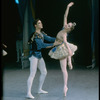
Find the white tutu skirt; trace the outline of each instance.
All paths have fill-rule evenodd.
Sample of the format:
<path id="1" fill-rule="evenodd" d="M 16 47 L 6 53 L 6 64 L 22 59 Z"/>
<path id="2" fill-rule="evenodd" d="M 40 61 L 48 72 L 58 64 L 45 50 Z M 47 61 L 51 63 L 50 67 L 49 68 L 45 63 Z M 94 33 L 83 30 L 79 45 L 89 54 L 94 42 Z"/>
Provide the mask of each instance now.
<path id="1" fill-rule="evenodd" d="M 62 59 L 68 56 L 69 56 L 68 50 L 64 43 L 60 44 L 60 45 L 55 47 L 50 50 L 48 54 L 51 58 L 56 59 Z M 77 46 L 73 44 L 69 43 L 68 44 L 74 56 L 75 51 L 77 50 Z"/>

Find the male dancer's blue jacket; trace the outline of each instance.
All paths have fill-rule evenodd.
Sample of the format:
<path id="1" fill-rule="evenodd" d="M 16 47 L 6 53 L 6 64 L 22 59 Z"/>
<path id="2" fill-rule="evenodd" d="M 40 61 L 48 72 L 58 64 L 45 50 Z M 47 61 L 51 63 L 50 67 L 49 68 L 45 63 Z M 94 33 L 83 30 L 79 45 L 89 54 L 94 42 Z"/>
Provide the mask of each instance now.
<path id="1" fill-rule="evenodd" d="M 42 56 L 41 49 L 44 48 L 51 46 L 53 46 L 53 44 L 55 40 L 55 38 L 53 37 L 51 37 L 47 35 L 43 32 L 40 33 L 42 34 L 36 33 L 35 32 L 32 36 L 34 35 L 33 41 L 32 42 L 31 37 L 28 43 L 31 44 L 30 54 L 29 57 L 33 56 L 32 55 L 39 59 L 43 57 Z M 45 40 L 49 42 L 52 42 L 50 43 L 44 43 L 44 39 Z"/>

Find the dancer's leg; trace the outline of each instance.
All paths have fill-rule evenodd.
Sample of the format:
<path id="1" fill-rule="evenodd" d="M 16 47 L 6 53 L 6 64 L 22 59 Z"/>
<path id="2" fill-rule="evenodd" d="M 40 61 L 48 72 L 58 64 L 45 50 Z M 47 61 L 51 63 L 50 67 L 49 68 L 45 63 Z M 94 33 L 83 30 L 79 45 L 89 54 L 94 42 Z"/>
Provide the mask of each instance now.
<path id="1" fill-rule="evenodd" d="M 68 56 L 68 65 L 70 70 L 74 69 L 73 68 L 72 63 L 71 56 Z"/>
<path id="2" fill-rule="evenodd" d="M 60 63 L 61 69 L 63 73 L 64 85 L 64 95 L 65 97 L 68 89 L 67 86 L 68 76 L 67 67 L 66 69 L 67 65 L 67 58 L 60 60 Z"/>
<path id="3" fill-rule="evenodd" d="M 29 77 L 27 81 L 27 96 L 25 97 L 30 98 L 34 98 L 31 93 L 31 91 L 33 80 L 35 76 L 37 69 L 37 67 L 38 59 L 32 56 L 33 57 L 29 58 L 30 62 L 30 73 Z"/>
<path id="4" fill-rule="evenodd" d="M 46 91 L 42 90 L 42 88 L 45 78 L 47 74 L 47 71 L 45 63 L 43 58 L 42 57 L 39 61 L 38 66 L 39 69 L 41 74 L 40 76 L 39 83 L 39 88 L 38 93 L 49 93 Z"/>

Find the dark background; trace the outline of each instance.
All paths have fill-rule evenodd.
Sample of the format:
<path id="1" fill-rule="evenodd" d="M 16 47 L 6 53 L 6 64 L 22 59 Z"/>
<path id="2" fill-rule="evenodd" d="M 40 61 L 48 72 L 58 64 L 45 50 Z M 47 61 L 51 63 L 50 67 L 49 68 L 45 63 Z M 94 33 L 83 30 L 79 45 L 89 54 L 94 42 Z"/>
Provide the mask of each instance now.
<path id="1" fill-rule="evenodd" d="M 49 35 L 53 37 L 55 37 L 57 33 L 57 32 L 61 30 L 63 25 L 63 18 L 67 4 L 71 1 L 74 1 L 75 5 L 71 8 L 70 9 L 68 17 L 68 21 L 71 22 L 76 22 L 77 24 L 77 25 L 74 31 L 70 33 L 68 42 L 69 41 L 77 45 L 78 47 L 78 49 L 73 57 L 74 58 L 74 62 L 80 65 L 89 65 L 92 63 L 92 59 L 91 40 L 92 19 L 91 10 L 91 0 L 36 0 L 35 11 L 36 9 L 36 18 L 40 18 L 42 20 L 44 28 L 43 30 Z M 1 3 L 1 37 L 2 43 L 6 44 L 8 47 L 7 49 L 8 55 L 4 57 L 5 64 L 7 62 L 16 62 L 16 41 L 17 27 L 19 23 L 20 25 L 20 19 L 18 10 L 17 5 L 16 5 L 14 0 L 2 0 Z M 96 43 L 95 47 L 96 63 L 98 66 L 99 58 L 99 47 L 98 30 L 97 31 L 95 35 Z M 55 62 L 55 60 L 50 58 L 48 55 L 48 53 L 50 49 L 43 49 L 43 56 L 46 62 L 53 61 L 51 62 Z M 98 16 L 98 15 L 99 14 L 95 15 Z"/>

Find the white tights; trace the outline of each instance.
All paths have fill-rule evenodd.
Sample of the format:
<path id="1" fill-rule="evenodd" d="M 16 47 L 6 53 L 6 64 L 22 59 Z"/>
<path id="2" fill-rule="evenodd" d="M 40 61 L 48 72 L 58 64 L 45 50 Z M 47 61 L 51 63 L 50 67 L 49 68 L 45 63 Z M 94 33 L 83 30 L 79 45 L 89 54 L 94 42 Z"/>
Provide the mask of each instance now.
<path id="1" fill-rule="evenodd" d="M 41 90 L 46 76 L 47 72 L 44 60 L 43 58 L 39 59 L 37 59 L 37 58 L 33 56 L 29 58 L 30 62 L 30 73 L 29 77 L 27 81 L 27 94 L 31 94 L 31 90 L 33 81 L 38 67 L 39 71 L 40 69 L 41 76 L 40 74 L 39 85 L 39 90 Z"/>
<path id="2" fill-rule="evenodd" d="M 63 75 L 64 83 L 64 94 L 66 97 L 66 93 L 68 89 L 67 85 L 68 79 L 68 74 L 67 70 L 66 66 L 67 68 L 67 63 L 71 64 L 71 56 L 66 57 L 68 58 L 62 59 L 60 60 L 60 64 Z M 68 63 L 67 61 L 68 59 Z"/>
<path id="3" fill-rule="evenodd" d="M 64 83 L 64 87 L 67 87 L 68 76 L 67 67 L 66 69 L 67 65 L 67 58 L 63 59 L 61 59 L 60 62 L 61 69 L 63 74 Z"/>

